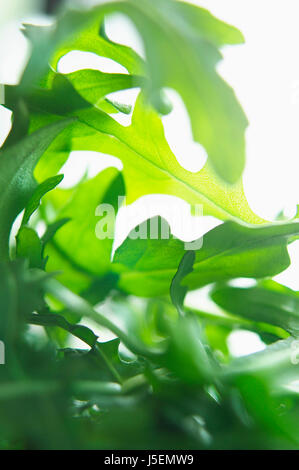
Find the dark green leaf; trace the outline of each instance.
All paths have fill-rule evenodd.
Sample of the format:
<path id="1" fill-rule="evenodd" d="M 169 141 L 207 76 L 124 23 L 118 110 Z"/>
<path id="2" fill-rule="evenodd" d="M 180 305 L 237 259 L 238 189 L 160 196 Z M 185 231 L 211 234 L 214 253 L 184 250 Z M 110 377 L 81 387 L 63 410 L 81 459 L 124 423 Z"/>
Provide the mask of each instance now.
<path id="1" fill-rule="evenodd" d="M 25 209 L 22 221 L 22 225 L 26 225 L 28 222 L 31 216 L 34 212 L 39 207 L 41 198 L 48 192 L 55 188 L 63 179 L 63 175 L 59 175 L 50 178 L 39 185 L 36 189 L 29 201 Z"/>
<path id="2" fill-rule="evenodd" d="M 183 308 L 184 300 L 188 290 L 187 286 L 182 286 L 181 281 L 185 278 L 187 274 L 190 274 L 193 270 L 193 264 L 195 260 L 195 251 L 187 251 L 183 257 L 181 261 L 177 271 L 171 283 L 170 289 L 170 293 L 172 301 L 175 306 L 180 314 L 183 314 Z"/>
<path id="3" fill-rule="evenodd" d="M 8 149 L 0 152 L 0 258 L 7 258 L 8 254 L 8 240 L 11 226 L 18 213 L 26 206 L 36 189 L 37 185 L 33 177 L 33 171 L 38 161 L 47 148 L 57 135 L 71 123 L 74 119 L 66 119 L 47 126 L 26 138 Z"/>

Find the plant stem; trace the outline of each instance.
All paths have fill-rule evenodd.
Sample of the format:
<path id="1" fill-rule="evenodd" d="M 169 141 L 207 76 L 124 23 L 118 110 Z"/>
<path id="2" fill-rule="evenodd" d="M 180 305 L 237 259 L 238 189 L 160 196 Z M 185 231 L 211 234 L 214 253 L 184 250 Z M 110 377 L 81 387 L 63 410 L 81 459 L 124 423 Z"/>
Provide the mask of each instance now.
<path id="1" fill-rule="evenodd" d="M 161 351 L 152 349 L 150 350 L 145 349 L 139 342 L 131 338 L 117 326 L 102 314 L 94 309 L 87 301 L 75 294 L 56 280 L 51 278 L 45 281 L 45 290 L 61 302 L 71 311 L 82 316 L 82 315 L 94 321 L 99 325 L 108 329 L 113 333 L 136 355 L 156 357 Z"/>

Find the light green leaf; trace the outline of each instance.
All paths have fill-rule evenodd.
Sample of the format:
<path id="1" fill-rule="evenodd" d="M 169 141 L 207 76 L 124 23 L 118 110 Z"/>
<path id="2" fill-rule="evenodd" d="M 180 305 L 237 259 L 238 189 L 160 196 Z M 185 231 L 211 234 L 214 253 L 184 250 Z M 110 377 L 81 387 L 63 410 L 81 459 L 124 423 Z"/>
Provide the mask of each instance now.
<path id="1" fill-rule="evenodd" d="M 114 92 L 142 86 L 146 82 L 143 78 L 138 76 L 112 73 L 113 74 L 103 73 L 97 70 L 92 70 L 86 69 L 63 75 L 72 85 L 77 92 L 88 102 L 97 107 L 100 101 L 107 95 Z M 119 105 L 120 109 L 125 109 L 120 105 Z M 110 100 L 107 101 L 111 104 Z"/>
<path id="2" fill-rule="evenodd" d="M 184 199 L 191 204 L 201 204 L 205 215 L 212 215 L 223 220 L 232 219 L 252 224 L 266 222 L 253 213 L 249 206 L 240 182 L 232 186 L 226 184 L 217 177 L 208 163 L 199 173 L 192 173 L 184 169 L 178 162 L 170 149 L 165 137 L 162 123 L 160 117 L 146 102 L 145 97 L 141 94 L 135 106 L 131 126 L 123 127 L 108 115 L 93 107 L 77 94 L 65 76 L 57 75 L 54 81 L 52 90 L 46 90 L 41 89 L 30 96 L 27 101 L 30 109 L 37 114 L 38 122 L 40 122 L 40 113 L 44 112 L 56 115 L 77 116 L 78 122 L 73 129 L 65 132 L 54 152 L 54 162 L 61 155 L 68 155 L 70 150 L 88 150 L 99 151 L 119 157 L 122 161 L 124 166 L 124 178 L 126 183 L 128 203 L 132 202 L 144 195 L 154 193 L 175 195 Z"/>
<path id="3" fill-rule="evenodd" d="M 63 45 L 55 54 L 52 63 L 55 68 L 60 57 L 71 50 L 86 50 L 117 61 L 126 67 L 132 73 L 141 73 L 135 55 L 132 59 L 133 65 L 129 62 L 130 55 L 126 49 L 124 56 L 119 46 L 99 36 L 99 26 L 105 13 L 122 12 L 133 21 L 143 39 L 147 60 L 146 66 L 151 83 L 148 89 L 152 102 L 161 110 L 165 108 L 161 100 L 161 88 L 166 87 L 176 89 L 184 101 L 191 118 L 194 139 L 205 147 L 216 172 L 229 183 L 234 183 L 241 177 L 245 160 L 245 143 L 244 136 L 247 120 L 232 90 L 216 72 L 216 65 L 222 58 L 218 48 L 226 44 L 238 44 L 243 42 L 243 37 L 238 30 L 214 18 L 208 11 L 187 3 L 170 0 L 130 0 L 105 4 L 93 10 L 95 22 L 89 29 L 82 31 L 81 35 Z"/>
<path id="4" fill-rule="evenodd" d="M 235 183 L 241 176 L 245 161 L 245 144 L 244 133 L 248 122 L 232 90 L 221 78 L 217 73 L 215 68 L 221 57 L 217 47 L 227 44 L 234 44 L 243 42 L 243 38 L 240 32 L 236 29 L 223 23 L 215 18 L 207 11 L 187 3 L 170 0 L 132 0 L 114 5 L 115 10 L 119 8 L 133 20 L 144 42 L 149 72 L 152 82 L 152 101 L 159 107 L 159 90 L 163 87 L 173 88 L 180 94 L 188 110 L 191 120 L 194 138 L 204 146 L 217 173 L 225 180 L 230 183 Z"/>
<path id="5" fill-rule="evenodd" d="M 54 236 L 58 230 L 70 220 L 69 218 L 63 218 L 65 219 L 61 219 L 49 225 L 48 226 L 43 236 L 42 237 L 42 241 L 45 246 Z"/>
<path id="6" fill-rule="evenodd" d="M 55 70 L 58 62 L 63 55 L 72 50 L 77 50 L 93 52 L 116 61 L 123 65 L 131 73 L 141 73 L 143 62 L 133 50 L 125 46 L 115 44 L 107 40 L 99 35 L 100 25 L 103 23 L 104 15 L 107 9 L 107 4 L 93 9 L 76 10 L 74 9 L 64 10 L 55 23 L 50 26 L 45 27 L 26 24 L 24 33 L 32 44 L 32 53 L 21 81 L 21 87 L 23 92 L 28 90 L 40 80 L 46 74 L 49 62 Z"/>
<path id="7" fill-rule="evenodd" d="M 81 30 L 76 34 L 61 42 L 59 46 L 55 44 L 53 48 L 53 52 L 50 63 L 54 70 L 57 70 L 59 59 L 69 52 L 75 50 L 91 52 L 103 57 L 111 59 L 125 67 L 130 74 L 144 75 L 144 62 L 133 49 L 123 45 L 114 43 L 103 34 L 100 31 L 104 18 L 104 13 L 111 11 L 111 6 L 105 4 L 86 12 L 87 22 L 87 27 L 82 21 L 80 25 Z M 63 25 L 59 19 L 58 28 L 63 31 Z M 64 14 L 66 18 L 67 14 L 72 22 L 71 16 L 72 12 Z"/>

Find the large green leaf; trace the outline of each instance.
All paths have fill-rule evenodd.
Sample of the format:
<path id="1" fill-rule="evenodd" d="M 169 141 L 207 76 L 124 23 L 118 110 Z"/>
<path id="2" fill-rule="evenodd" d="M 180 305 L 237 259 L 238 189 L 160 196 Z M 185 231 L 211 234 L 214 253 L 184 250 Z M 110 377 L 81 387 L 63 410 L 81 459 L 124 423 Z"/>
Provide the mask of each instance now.
<path id="1" fill-rule="evenodd" d="M 287 268 L 290 264 L 290 260 L 287 249 L 287 244 L 292 240 L 292 236 L 299 234 L 299 223 L 274 224 L 262 227 L 257 227 L 251 228 L 242 226 L 232 222 L 228 222 L 217 227 L 208 233 L 204 238 L 203 248 L 197 252 L 193 272 L 186 277 L 186 281 L 190 288 L 195 288 L 216 281 L 240 277 L 257 278 L 272 277 Z"/>
<path id="2" fill-rule="evenodd" d="M 28 203 L 36 188 L 37 184 L 33 176 L 33 171 L 38 161 L 42 155 L 59 133 L 67 127 L 74 119 L 66 119 L 57 122 L 43 128 L 6 150 L 0 152 L 0 258 L 7 258 L 8 254 L 8 242 L 11 226 L 16 217 Z"/>
<path id="3" fill-rule="evenodd" d="M 97 7 L 93 12 L 95 18 L 99 18 L 94 24 L 74 39 L 63 44 L 53 57 L 54 68 L 61 56 L 71 50 L 86 50 L 114 59 L 135 73 L 140 73 L 139 61 L 133 55 L 133 66 L 128 57 L 132 60 L 132 53 L 128 54 L 128 49 L 121 50 L 119 45 L 112 43 L 104 37 L 99 37 L 99 24 L 102 20 L 103 14 L 118 11 L 128 15 L 137 28 L 144 42 L 147 60 L 147 71 L 151 81 L 149 89 L 151 100 L 160 110 L 164 107 L 160 92 L 163 87 L 175 89 L 181 95 L 190 114 L 194 138 L 205 147 L 217 173 L 230 183 L 236 182 L 242 174 L 245 158 L 245 145 L 244 134 L 247 123 L 246 117 L 240 107 L 232 90 L 221 78 L 216 71 L 216 66 L 221 58 L 218 48 L 226 44 L 238 44 L 243 42 L 243 37 L 238 30 L 214 18 L 208 11 L 187 3 L 170 0 L 131 0 L 120 2 L 115 2 Z"/>
<path id="4" fill-rule="evenodd" d="M 223 220 L 232 219 L 252 224 L 257 224 L 265 221 L 252 212 L 246 199 L 241 182 L 231 186 L 220 180 L 208 163 L 199 173 L 192 173 L 184 169 L 178 162 L 170 149 L 165 137 L 162 123 L 160 117 L 146 101 L 145 97 L 141 94 L 136 103 L 131 125 L 127 127 L 120 125 L 111 117 L 84 100 L 75 90 L 67 77 L 57 74 L 53 81 L 51 89 L 36 89 L 27 99 L 27 103 L 33 115 L 33 128 L 51 120 L 55 120 L 59 116 L 75 116 L 78 120 L 71 129 L 66 131 L 54 148 L 49 149 L 50 155 L 47 155 L 47 163 L 54 161 L 54 167 L 59 170 L 57 163 L 63 164 L 71 150 L 89 150 L 98 151 L 119 157 L 125 166 L 123 171 L 127 189 L 128 202 L 131 203 L 143 195 L 155 193 L 175 195 L 184 199 L 192 205 L 201 204 L 205 215 L 212 215 Z M 99 88 L 101 79 L 106 82 L 105 74 L 98 74 Z M 46 175 L 42 165 L 42 169 L 39 173 L 44 179 Z M 129 82 L 125 81 L 123 86 L 130 86 Z M 76 72 L 71 78 L 75 82 Z M 111 81 L 111 90 L 114 85 Z"/>
<path id="5" fill-rule="evenodd" d="M 207 11 L 186 3 L 169 0 L 132 0 L 117 5 L 132 19 L 143 39 L 147 58 L 149 72 L 152 82 L 152 101 L 157 104 L 157 98 L 162 87 L 169 87 L 175 89 L 183 98 L 191 119 L 194 138 L 204 146 L 217 173 L 227 181 L 233 183 L 239 179 L 243 171 L 245 158 L 245 145 L 244 134 L 247 123 L 246 118 L 229 86 L 218 75 L 215 68 L 221 57 L 217 47 L 226 44 L 234 44 L 243 42 L 243 37 L 239 31 L 219 21 L 211 15 Z"/>
<path id="6" fill-rule="evenodd" d="M 281 327 L 294 335 L 298 335 L 299 327 L 299 297 L 298 293 L 272 281 L 266 281 L 259 284 L 255 287 L 247 288 L 240 288 L 229 286 L 219 286 L 214 289 L 211 295 L 215 302 L 224 309 L 234 314 L 256 321 L 267 323 Z"/>
<path id="7" fill-rule="evenodd" d="M 108 3 L 82 13 L 81 22 L 77 11 L 66 12 L 54 27 L 48 28 L 27 27 L 27 34 L 33 42 L 33 52 L 21 83 L 21 90 L 30 90 L 31 83 L 38 83 L 41 76 L 46 73 L 47 61 L 52 57 L 52 64 L 55 68 L 60 57 L 71 50 L 81 50 L 93 52 L 117 61 L 126 67 L 132 74 L 145 74 L 142 62 L 132 50 L 114 43 L 99 32 L 105 13 L 121 12 L 129 16 L 135 24 L 143 39 L 147 57 L 147 70 L 150 82 L 146 87 L 150 100 L 160 109 L 163 105 L 160 91 L 164 87 L 174 88 L 181 95 L 190 114 L 194 138 L 206 148 L 212 164 L 217 174 L 230 183 L 238 181 L 243 171 L 245 159 L 245 144 L 244 135 L 247 121 L 231 89 L 221 78 L 216 71 L 216 66 L 221 58 L 218 48 L 226 44 L 236 44 L 244 41 L 240 31 L 216 19 L 205 10 L 189 4 L 172 0 L 153 1 L 145 0 L 128 0 L 130 1 Z M 96 90 L 97 86 L 92 79 L 86 89 L 94 85 Z M 124 89 L 121 83 L 119 89 Z"/>
<path id="8" fill-rule="evenodd" d="M 290 262 L 287 245 L 292 236 L 299 233 L 299 223 L 290 223 L 251 228 L 239 225 L 233 222 L 227 222 L 204 234 L 202 248 L 197 250 L 192 272 L 181 281 L 181 285 L 186 285 L 191 289 L 195 289 L 211 283 L 240 277 L 257 278 L 272 277 L 287 268 Z M 185 252 L 184 243 L 170 236 L 168 240 L 164 239 L 136 238 L 133 233 L 133 237 L 129 236 L 115 253 L 114 261 L 120 274 L 119 286 L 128 292 L 136 295 L 145 296 L 163 295 L 168 293 L 171 281 Z"/>

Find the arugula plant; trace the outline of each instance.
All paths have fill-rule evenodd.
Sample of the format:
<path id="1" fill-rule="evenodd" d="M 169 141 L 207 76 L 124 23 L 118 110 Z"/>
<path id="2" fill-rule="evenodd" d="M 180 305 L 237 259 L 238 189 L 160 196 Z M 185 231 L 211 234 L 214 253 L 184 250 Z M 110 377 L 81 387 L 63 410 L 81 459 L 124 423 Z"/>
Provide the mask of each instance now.
<path id="1" fill-rule="evenodd" d="M 189 449 L 298 448 L 298 366 L 299 294 L 270 279 L 290 266 L 287 246 L 299 236 L 299 223 L 296 219 L 269 224 L 250 209 L 243 190 L 242 177 L 245 161 L 244 133 L 248 122 L 230 86 L 216 73 L 222 46 L 243 43 L 243 35 L 235 28 L 220 21 L 203 9 L 178 0 L 126 0 L 102 3 L 91 9 L 61 10 L 50 27 L 24 25 L 24 33 L 32 43 L 31 56 L 18 86 L 5 86 L 5 106 L 13 112 L 12 128 L 0 151 L 0 338 L 5 346 L 5 365 L 0 365 L 0 448 L 35 449 L 158 449 Z M 149 194 L 176 195 L 192 205 L 202 204 L 204 215 L 216 216 L 222 223 L 204 235 L 201 249 L 187 251 L 183 242 L 174 236 L 149 238 L 128 237 L 112 256 L 113 240 L 96 238 L 96 207 L 108 203 L 117 213 L 119 196 L 126 196 L 129 203 Z M 163 91 L 167 86 L 179 93 L 190 116 L 194 140 L 203 145 L 209 157 L 205 166 L 197 174 L 185 170 L 178 162 L 165 137 L 161 116 L 172 111 Z M 120 158 L 123 164 L 122 173 L 111 167 L 67 190 L 57 187 L 64 176 L 59 173 L 72 150 L 98 151 Z M 128 73 L 110 74 L 94 70 L 82 70 L 64 75 L 56 71 L 60 59 L 73 50 L 92 52 L 120 63 Z M 145 59 L 126 46 L 113 42 L 105 33 L 105 17 L 115 12 L 124 14 L 134 23 L 144 44 Z M 236 328 L 256 332 L 265 343 L 265 350 L 239 358 L 232 358 L 226 340 Z M 111 100 L 111 93 L 132 88 L 141 89 L 134 108 Z M 208 286 L 215 313 L 202 309 L 203 287 Z M 115 113 L 132 113 L 132 124 L 125 128 L 114 119 Z M 198 308 L 189 308 L 185 302 L 187 292 L 198 289 Z M 230 281 L 243 277 L 255 280 L 255 287 L 237 288 Z M 83 348 L 70 347 L 73 337 L 85 344 Z M 167 222 L 160 218 L 143 222 L 162 224 L 167 227 Z M 20 213 L 16 237 L 11 227 Z"/>

